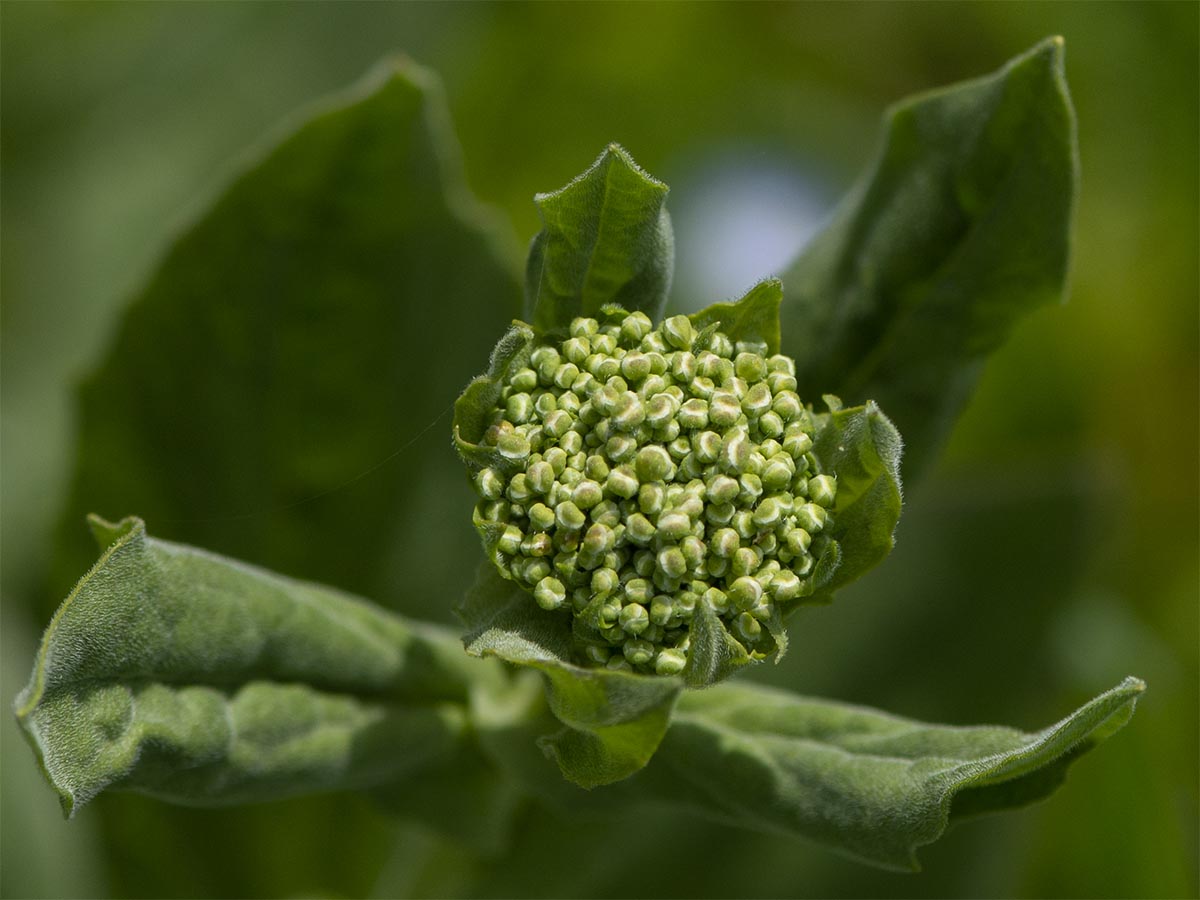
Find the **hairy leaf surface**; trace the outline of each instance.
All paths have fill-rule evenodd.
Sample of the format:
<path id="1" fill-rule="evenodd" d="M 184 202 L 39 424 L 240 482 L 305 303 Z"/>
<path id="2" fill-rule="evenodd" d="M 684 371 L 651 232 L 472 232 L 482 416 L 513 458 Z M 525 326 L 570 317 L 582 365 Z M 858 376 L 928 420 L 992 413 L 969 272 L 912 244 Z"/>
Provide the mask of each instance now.
<path id="1" fill-rule="evenodd" d="M 205 552 L 148 537 L 141 520 L 129 519 L 116 525 L 96 521 L 96 534 L 108 548 L 60 608 L 45 635 L 29 685 L 17 699 L 17 714 L 68 815 L 107 787 L 134 789 L 187 804 L 216 805 L 393 782 L 454 751 L 465 729 L 467 698 L 472 682 L 497 676 L 495 667 L 465 658 L 456 642 L 440 630 L 414 624 L 341 592 L 285 578 Z"/>
<path id="2" fill-rule="evenodd" d="M 877 400 L 906 437 L 906 470 L 926 465 L 971 392 L 986 356 L 1004 341 L 1016 321 L 1034 308 L 1064 296 L 1078 171 L 1074 115 L 1064 78 L 1061 39 L 1053 37 L 991 75 L 903 101 L 889 111 L 882 146 L 870 170 L 837 210 L 830 225 L 805 249 L 784 276 L 783 347 L 797 360 L 800 389 L 804 397 L 833 392 L 851 403 Z"/>
<path id="3" fill-rule="evenodd" d="M 642 310 L 654 321 L 660 317 L 673 278 L 674 240 L 670 218 L 665 206 L 668 187 L 644 172 L 621 146 L 610 144 L 590 168 L 560 190 L 535 196 L 543 226 L 532 242 L 527 262 L 525 318 L 541 331 L 565 328 L 574 317 L 596 315 L 604 304 L 616 303 L 630 311 Z"/>

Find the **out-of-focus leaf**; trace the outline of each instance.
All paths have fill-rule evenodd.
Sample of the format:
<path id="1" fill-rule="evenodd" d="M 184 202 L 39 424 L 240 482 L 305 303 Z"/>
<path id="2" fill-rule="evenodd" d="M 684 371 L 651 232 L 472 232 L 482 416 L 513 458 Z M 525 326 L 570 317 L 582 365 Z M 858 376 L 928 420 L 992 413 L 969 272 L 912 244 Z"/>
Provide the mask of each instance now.
<path id="1" fill-rule="evenodd" d="M 108 787 L 133 789 L 183 803 L 217 805 L 394 782 L 454 752 L 465 731 L 468 693 L 475 680 L 499 676 L 495 665 L 467 659 L 446 631 L 410 623 L 338 591 L 292 580 L 198 550 L 148 537 L 141 520 L 129 519 L 115 526 L 97 521 L 95 531 L 108 548 L 60 608 L 43 639 L 30 682 L 17 700 L 17 714 L 67 815 Z"/>
<path id="2" fill-rule="evenodd" d="M 870 864 L 894 870 L 917 870 L 916 849 L 939 838 L 951 822 L 983 813 L 1022 806 L 1048 795 L 1061 783 L 1071 762 L 1126 724 L 1145 685 L 1139 679 L 1129 678 L 1057 723 L 1033 734 L 998 726 L 963 727 L 927 724 L 867 708 L 795 695 L 757 685 L 725 685 L 681 695 L 668 730 L 653 760 L 632 779 L 587 793 L 573 790 L 558 780 L 551 766 L 539 766 L 519 752 L 530 736 L 511 717 L 495 716 L 495 727 L 482 737 L 483 744 L 535 793 L 574 816 L 627 817 L 640 804 L 663 807 L 744 828 L 797 837 Z M 535 708 L 528 727 L 538 727 Z"/>
<path id="3" fill-rule="evenodd" d="M 405 61 L 385 66 L 341 103 L 325 106 L 243 170 L 173 245 L 125 317 L 105 362 L 82 386 L 77 465 L 61 533 L 63 586 L 91 561 L 75 525 L 86 512 L 144 514 L 165 536 L 396 604 L 401 572 L 410 612 L 446 611 L 448 561 L 474 549 L 468 522 L 442 514 L 447 495 L 468 491 L 442 437 L 454 398 L 520 306 L 517 266 L 498 256 L 500 228 L 467 193 L 438 85 L 429 73 Z"/>
<path id="4" fill-rule="evenodd" d="M 900 467 L 903 445 L 900 434 L 874 402 L 844 410 L 836 402 L 830 412 L 816 416 L 817 432 L 813 451 L 820 463 L 822 471 L 836 474 L 838 483 L 830 535 L 836 543 L 829 578 L 822 583 L 815 596 L 818 600 L 830 598 L 835 590 L 856 579 L 883 560 L 894 546 L 894 533 L 901 513 L 902 497 Z"/>
<path id="5" fill-rule="evenodd" d="M 995 74 L 903 101 L 889 111 L 883 145 L 873 166 L 836 212 L 832 222 L 804 251 L 784 276 L 783 347 L 797 362 L 801 395 L 837 394 L 852 403 L 876 400 L 894 420 L 907 443 L 906 468 L 911 473 L 926 464 L 971 393 L 985 357 L 1000 345 L 1021 315 L 1064 295 L 1078 170 L 1074 115 L 1064 78 L 1062 40 L 1053 37 L 1011 61 Z"/>
<path id="6" fill-rule="evenodd" d="M 528 592 L 502 577 L 489 562 L 480 567 L 478 580 L 459 609 L 469 631 L 463 640 L 468 652 L 476 656 L 493 656 L 542 673 L 549 707 L 562 727 L 542 734 L 538 741 L 544 752 L 556 761 L 564 777 L 587 789 L 621 780 L 647 765 L 669 724 L 672 707 L 684 684 L 680 678 L 643 675 L 576 665 L 573 660 L 569 610 L 548 612 L 537 606 Z"/>
<path id="7" fill-rule="evenodd" d="M 576 316 L 595 316 L 605 304 L 615 303 L 630 311 L 641 310 L 656 321 L 662 312 L 671 283 L 674 261 L 674 240 L 670 218 L 665 206 L 668 187 L 643 171 L 620 145 L 610 144 L 590 168 L 560 190 L 535 196 L 543 227 L 532 242 L 527 262 L 525 318 L 542 332 L 566 327 Z"/>

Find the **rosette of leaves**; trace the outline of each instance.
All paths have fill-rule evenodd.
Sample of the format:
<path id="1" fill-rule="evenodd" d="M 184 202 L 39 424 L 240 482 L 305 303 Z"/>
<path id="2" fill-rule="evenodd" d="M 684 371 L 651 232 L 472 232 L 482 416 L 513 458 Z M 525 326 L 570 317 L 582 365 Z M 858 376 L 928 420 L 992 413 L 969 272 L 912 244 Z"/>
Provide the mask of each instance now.
<path id="1" fill-rule="evenodd" d="M 172 533 L 153 538 L 139 519 L 91 522 L 101 553 L 51 619 L 15 713 L 67 816 L 109 789 L 136 791 L 182 805 L 225 806 L 328 791 L 357 791 L 487 853 L 502 848 L 520 806 L 539 803 L 623 821 L 645 804 L 744 828 L 793 835 L 878 866 L 915 868 L 915 851 L 961 817 L 1023 804 L 1053 791 L 1072 761 L 1128 721 L 1143 685 L 1130 678 L 1043 731 L 937 726 L 752 685 L 714 684 L 753 659 L 782 649 L 784 632 L 773 623 L 767 648 L 749 648 L 720 616 L 691 621 L 686 665 L 677 676 L 588 666 L 565 606 L 550 610 L 487 559 L 462 605 L 468 654 L 455 630 L 399 615 L 318 580 L 415 608 L 453 602 L 443 584 L 479 558 L 469 527 L 446 566 L 423 536 L 461 482 L 461 466 L 443 440 L 415 444 L 402 464 L 345 482 L 435 424 L 518 307 L 516 270 L 488 216 L 466 192 L 434 78 L 414 65 L 389 64 L 350 96 L 323 108 L 237 177 L 171 249 L 118 330 L 111 355 L 81 388 L 80 453 L 69 509 L 138 508 Z M 1061 293 L 1074 186 L 1073 120 L 1062 77 L 1060 42 L 1048 41 L 990 76 L 896 106 L 879 159 L 830 224 L 783 278 L 689 318 L 691 328 L 790 356 L 811 428 L 813 470 L 834 480 L 819 576 L 792 606 L 824 601 L 888 552 L 899 507 L 898 442 L 872 395 L 910 438 L 906 466 L 923 461 L 961 403 L 982 359 L 1023 311 Z M 480 471 L 491 463 L 475 454 L 511 367 L 534 344 L 569 341 L 572 321 L 606 316 L 609 303 L 657 322 L 670 280 L 671 236 L 662 187 L 613 148 L 568 189 L 538 198 L 545 224 L 528 257 L 526 324 L 511 328 L 455 410 L 460 449 Z M 198 823 L 177 810 L 156 820 L 177 847 L 217 846 L 203 869 L 224 872 L 226 859 L 252 857 L 277 824 L 210 830 L 193 842 Z M 311 797 L 287 825 L 326 846 L 330 807 Z M 455 352 L 409 339 L 397 354 L 395 335 L 456 334 Z M 250 499 L 267 514 L 205 518 L 214 499 L 239 512 Z M 339 810 L 340 832 L 370 827 L 362 812 Z M 79 548 L 67 543 L 71 579 L 84 569 Z M 850 404 L 814 403 L 825 391 Z M 263 436 L 222 444 L 221 434 Z"/>

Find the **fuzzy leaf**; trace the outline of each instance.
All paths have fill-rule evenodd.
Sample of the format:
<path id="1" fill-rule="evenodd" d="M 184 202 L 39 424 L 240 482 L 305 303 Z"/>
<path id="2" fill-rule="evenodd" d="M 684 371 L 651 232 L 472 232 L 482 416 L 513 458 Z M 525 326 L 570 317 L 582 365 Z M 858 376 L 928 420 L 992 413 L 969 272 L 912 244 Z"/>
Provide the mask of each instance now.
<path id="1" fill-rule="evenodd" d="M 875 399 L 894 420 L 907 443 L 906 471 L 926 465 L 972 391 L 986 356 L 1002 343 L 1017 320 L 1033 309 L 1063 297 L 1078 174 L 1075 121 L 1064 78 L 1062 40 L 1052 37 L 992 75 L 906 100 L 889 110 L 882 147 L 870 170 L 839 208 L 829 226 L 802 253 L 784 277 L 783 350 L 796 358 L 801 396 L 835 393 L 853 404 Z"/>
<path id="2" fill-rule="evenodd" d="M 704 691 L 688 691 L 679 698 L 670 726 L 653 760 L 633 778 L 587 793 L 571 789 L 553 771 L 520 751 L 543 723 L 517 684 L 506 702 L 496 702 L 475 720 L 485 729 L 481 741 L 494 758 L 531 791 L 571 816 L 628 821 L 632 810 L 644 803 L 750 830 L 796 837 L 877 867 L 896 870 L 917 870 L 916 849 L 937 840 L 950 824 L 985 813 L 1023 806 L 1049 795 L 1063 781 L 1069 765 L 1127 723 L 1145 684 L 1129 677 L 1056 724 L 1032 734 L 1001 726 L 966 727 L 928 724 L 863 707 L 795 695 L 756 684 L 723 685 Z M 512 713 L 523 701 L 526 717 L 523 722 Z"/>
<path id="3" fill-rule="evenodd" d="M 30 682 L 15 702 L 18 717 L 68 816 L 106 787 L 130 789 L 188 804 L 218 805 L 394 782 L 436 763 L 457 748 L 464 734 L 469 689 L 476 680 L 500 676 L 496 669 L 465 659 L 457 643 L 440 630 L 411 623 L 346 594 L 293 580 L 205 552 L 148 537 L 140 519 L 113 524 L 95 522 L 95 533 L 112 543 L 63 604 L 44 636 Z"/>
<path id="4" fill-rule="evenodd" d="M 173 244 L 119 326 L 107 358 L 81 388 L 78 462 L 60 536 L 67 553 L 60 563 L 62 594 L 94 558 L 76 523 L 91 509 L 113 514 L 138 510 L 167 537 L 394 603 L 431 616 L 446 609 L 437 591 L 458 588 L 449 561 L 473 551 L 475 541 L 467 522 L 442 516 L 445 497 L 464 489 L 461 468 L 444 446 L 449 407 L 519 308 L 517 265 L 500 258 L 502 229 L 467 192 L 437 80 L 408 61 L 387 63 L 360 86 L 310 115 L 243 169 Z"/>
<path id="5" fill-rule="evenodd" d="M 611 143 L 589 169 L 560 190 L 535 196 L 543 227 L 533 240 L 527 261 L 525 318 L 541 331 L 565 328 L 575 316 L 595 316 L 605 304 L 618 304 L 630 311 L 641 310 L 657 321 L 663 310 L 673 274 L 674 241 L 670 218 L 665 206 L 668 187 L 645 173 L 621 147 Z"/>
<path id="6" fill-rule="evenodd" d="M 938 839 L 950 822 L 975 814 L 1019 806 L 1048 795 L 1061 782 L 1070 763 L 1120 728 L 1130 717 L 1145 684 L 1131 677 L 1059 722 L 1034 734 L 999 726 L 957 727 L 925 724 L 865 708 L 800 697 L 760 687 L 725 686 L 681 697 L 673 723 L 652 765 L 628 786 L 631 791 L 652 793 L 702 814 L 753 829 L 796 835 L 862 861 L 893 869 L 917 869 L 916 848 Z"/>
<path id="7" fill-rule="evenodd" d="M 827 579 L 817 578 L 823 586 L 812 599 L 818 601 L 828 599 L 834 591 L 856 579 L 883 560 L 894 546 L 894 534 L 901 512 L 902 499 L 900 467 L 903 446 L 900 434 L 874 402 L 844 410 L 835 402 L 836 409 L 816 417 L 817 432 L 813 450 L 824 472 L 837 474 L 837 489 L 830 535 L 836 543 L 836 558 L 826 561 L 831 568 Z"/>
<path id="8" fill-rule="evenodd" d="M 768 354 L 778 353 L 780 346 L 780 307 L 783 297 L 783 283 L 777 279 L 768 279 L 756 285 L 741 298 L 735 302 L 713 304 L 688 317 L 699 332 L 712 327 L 736 341 L 762 342 L 766 345 Z"/>
<path id="9" fill-rule="evenodd" d="M 540 735 L 539 745 L 558 765 L 564 777 L 586 789 L 618 781 L 641 769 L 651 759 L 669 724 L 671 709 L 684 684 L 679 678 L 649 676 L 578 666 L 573 661 L 568 611 L 547 612 L 538 607 L 528 592 L 501 577 L 490 563 L 481 565 L 477 582 L 458 610 L 469 630 L 463 640 L 469 654 L 494 657 L 537 670 L 543 676 L 549 708 L 563 727 Z"/>

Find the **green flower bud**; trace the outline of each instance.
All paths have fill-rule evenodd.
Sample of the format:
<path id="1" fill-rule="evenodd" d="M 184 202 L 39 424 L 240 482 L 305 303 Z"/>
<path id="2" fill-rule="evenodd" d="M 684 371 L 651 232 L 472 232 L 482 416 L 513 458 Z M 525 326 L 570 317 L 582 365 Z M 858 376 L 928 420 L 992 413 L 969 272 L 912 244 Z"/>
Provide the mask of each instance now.
<path id="1" fill-rule="evenodd" d="M 547 576 L 539 581 L 534 591 L 534 596 L 540 606 L 544 609 L 550 611 L 560 608 L 566 600 L 566 592 L 562 583 L 557 579 L 551 576 Z"/>
<path id="2" fill-rule="evenodd" d="M 657 558 L 658 569 L 669 578 L 680 579 L 688 570 L 687 562 L 681 550 L 675 546 L 667 546 L 660 551 Z"/>
<path id="3" fill-rule="evenodd" d="M 796 521 L 799 526 L 811 534 L 819 531 L 824 527 L 827 517 L 826 509 L 812 502 L 801 505 L 795 512 Z"/>
<path id="4" fill-rule="evenodd" d="M 724 436 L 718 463 L 722 471 L 732 474 L 740 474 L 745 470 L 750 458 L 752 447 L 751 441 L 743 428 L 735 428 Z"/>
<path id="5" fill-rule="evenodd" d="M 735 579 L 729 587 L 728 596 L 733 605 L 740 610 L 746 610 L 756 605 L 763 595 L 762 586 L 754 578 L 744 575 Z"/>
<path id="6" fill-rule="evenodd" d="M 630 638 L 623 643 L 623 652 L 626 660 L 635 667 L 648 665 L 655 657 L 655 646 L 648 641 L 636 638 Z"/>
<path id="7" fill-rule="evenodd" d="M 639 446 L 638 441 L 632 436 L 625 434 L 616 434 L 605 443 L 605 453 L 612 462 L 620 464 L 628 462 L 633 459 Z"/>
<path id="8" fill-rule="evenodd" d="M 639 481 L 633 468 L 627 465 L 621 465 L 611 470 L 605 484 L 605 489 L 609 494 L 628 499 L 635 496 L 639 487 Z"/>
<path id="9" fill-rule="evenodd" d="M 742 612 L 734 621 L 734 630 L 737 636 L 747 643 L 756 643 L 762 638 L 762 625 L 748 612 Z"/>
<path id="10" fill-rule="evenodd" d="M 686 655 L 677 649 L 668 648 L 658 651 L 654 664 L 656 675 L 671 676 L 681 674 L 686 666 Z"/>
<path id="11" fill-rule="evenodd" d="M 566 467 L 568 453 L 560 447 L 551 447 L 543 455 L 544 461 L 550 465 L 556 478 L 561 475 Z"/>
<path id="12" fill-rule="evenodd" d="M 742 413 L 742 408 L 734 394 L 724 391 L 715 391 L 710 399 L 708 413 L 710 424 L 722 430 L 726 429 L 736 424 Z"/>
<path id="13" fill-rule="evenodd" d="M 639 635 L 651 624 L 648 612 L 640 603 L 628 603 L 622 608 L 619 618 L 619 624 L 628 634 Z"/>
<path id="14" fill-rule="evenodd" d="M 614 656 L 609 658 L 605 666 L 607 670 L 614 671 L 633 672 L 633 667 L 629 661 L 623 656 Z"/>
<path id="15" fill-rule="evenodd" d="M 716 390 L 716 383 L 710 378 L 702 375 L 698 375 L 688 384 L 688 389 L 694 398 L 707 401 L 711 399 Z"/>
<path id="16" fill-rule="evenodd" d="M 547 495 L 555 481 L 555 476 L 552 466 L 543 460 L 530 464 L 526 471 L 526 481 L 530 488 L 538 494 Z"/>
<path id="17" fill-rule="evenodd" d="M 771 491 L 782 491 L 790 485 L 795 471 L 795 464 L 787 454 L 781 453 L 769 459 L 761 474 L 761 482 L 764 489 Z"/>
<path id="18" fill-rule="evenodd" d="M 668 345 L 679 350 L 690 350 L 695 337 L 695 331 L 690 320 L 685 316 L 680 315 L 669 318 L 663 323 L 661 331 L 663 337 Z"/>
<path id="19" fill-rule="evenodd" d="M 628 518 L 626 526 L 626 534 L 629 540 L 636 544 L 644 546 L 650 544 L 656 534 L 656 527 L 641 513 L 635 513 Z"/>
<path id="20" fill-rule="evenodd" d="M 774 527 L 782 519 L 778 503 L 773 497 L 767 497 L 760 501 L 753 515 L 754 524 L 761 530 L 766 530 Z"/>
<path id="21" fill-rule="evenodd" d="M 634 350 L 626 354 L 621 361 L 621 374 L 631 383 L 639 383 L 651 373 L 651 362 L 648 355 L 640 351 Z"/>
<path id="22" fill-rule="evenodd" d="M 483 468 L 476 475 L 474 481 L 476 490 L 480 497 L 486 500 L 496 500 L 503 496 L 505 486 L 503 480 L 493 468 Z"/>
<path id="23" fill-rule="evenodd" d="M 648 516 L 656 516 L 663 511 L 666 501 L 666 490 L 661 484 L 651 483 L 644 483 L 639 487 L 638 498 L 638 505 L 641 512 Z"/>
<path id="24" fill-rule="evenodd" d="M 554 513 L 557 527 L 571 531 L 577 531 L 583 528 L 586 523 L 586 517 L 572 501 L 565 501 L 556 505 Z"/>
<path id="25" fill-rule="evenodd" d="M 555 519 L 555 513 L 542 503 L 537 503 L 530 507 L 528 514 L 530 521 L 536 530 L 541 531 L 545 531 L 554 525 Z"/>
<path id="26" fill-rule="evenodd" d="M 652 396 L 646 406 L 646 421 L 653 427 L 657 428 L 663 426 L 677 415 L 681 403 L 672 395 L 661 391 Z"/>
<path id="27" fill-rule="evenodd" d="M 741 402 L 741 409 L 750 419 L 758 419 L 770 409 L 773 398 L 770 390 L 766 384 L 759 382 L 748 389 Z"/>
<path id="28" fill-rule="evenodd" d="M 534 496 L 534 492 L 525 473 L 518 473 L 510 480 L 505 493 L 509 500 L 515 503 L 522 504 L 529 500 Z"/>
<path id="29" fill-rule="evenodd" d="M 678 540 L 692 532 L 692 522 L 685 512 L 673 509 L 659 516 L 657 531 L 665 538 L 671 540 Z"/>
<path id="30" fill-rule="evenodd" d="M 796 378 L 792 374 L 784 372 L 772 372 L 767 377 L 767 384 L 773 394 L 784 392 L 795 392 L 797 388 L 797 383 Z"/>
<path id="31" fill-rule="evenodd" d="M 610 594 L 619 586 L 619 577 L 616 571 L 606 566 L 595 570 L 592 574 L 590 585 L 594 594 L 602 596 Z"/>
<path id="32" fill-rule="evenodd" d="M 813 444 L 811 436 L 805 432 L 800 432 L 792 434 L 786 434 L 783 443 L 783 449 L 799 463 L 804 456 L 811 451 Z"/>
<path id="33" fill-rule="evenodd" d="M 521 433 L 511 432 L 500 436 L 496 443 L 497 450 L 501 456 L 507 460 L 518 462 L 522 462 L 529 456 L 531 449 L 529 442 Z"/>
<path id="34" fill-rule="evenodd" d="M 645 446 L 637 452 L 635 465 L 637 477 L 643 483 L 647 482 L 668 481 L 674 477 L 676 467 L 669 453 L 663 447 L 656 445 Z"/>
<path id="35" fill-rule="evenodd" d="M 809 548 L 811 541 L 811 536 L 809 532 L 799 527 L 788 530 L 785 541 L 787 548 L 791 553 L 797 556 L 804 554 Z"/>
<path id="36" fill-rule="evenodd" d="M 689 430 L 697 430 L 707 427 L 709 419 L 708 402 L 700 397 L 693 397 L 682 404 L 676 418 L 681 428 Z"/>
<path id="37" fill-rule="evenodd" d="M 761 557 L 755 548 L 747 546 L 739 546 L 731 558 L 731 571 L 735 577 L 754 575 L 761 562 Z"/>
<path id="38" fill-rule="evenodd" d="M 767 362 L 762 356 L 755 354 L 742 352 L 737 354 L 734 360 L 735 369 L 738 376 L 749 383 L 761 381 L 767 375 Z"/>
<path id="39" fill-rule="evenodd" d="M 812 501 L 827 509 L 832 508 L 836 493 L 836 480 L 830 475 L 819 475 L 809 479 L 809 496 Z"/>

